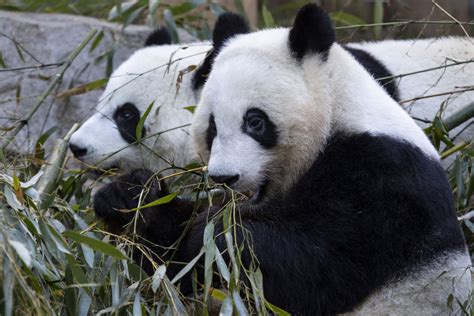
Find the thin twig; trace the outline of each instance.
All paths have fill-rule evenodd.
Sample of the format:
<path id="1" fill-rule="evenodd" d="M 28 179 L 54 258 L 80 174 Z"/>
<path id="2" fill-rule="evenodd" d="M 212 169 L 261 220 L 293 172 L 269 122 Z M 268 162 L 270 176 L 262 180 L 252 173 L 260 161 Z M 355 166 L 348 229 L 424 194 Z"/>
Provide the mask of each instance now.
<path id="1" fill-rule="evenodd" d="M 381 80 L 396 79 L 401 78 L 407 76 L 414 75 L 422 73 L 450 67 L 464 64 L 473 63 L 474 63 L 474 60 L 470 59 L 470 60 L 455 62 L 448 64 L 447 64 L 440 66 L 424 69 L 417 71 L 396 75 L 383 77 L 377 78 L 376 79 L 380 81 Z"/>
<path id="2" fill-rule="evenodd" d="M 442 7 L 434 0 L 432 0 L 432 3 L 444 13 L 450 18 L 457 24 L 458 24 L 463 31 L 468 38 L 469 36 L 469 34 L 464 27 L 462 23 L 447 11 Z"/>
<path id="3" fill-rule="evenodd" d="M 337 30 L 347 29 L 360 28 L 368 27 L 387 26 L 399 26 L 413 24 L 426 24 L 449 25 L 455 24 L 468 25 L 474 25 L 474 22 L 470 22 L 442 21 L 430 21 L 412 20 L 408 20 L 410 21 L 386 22 L 379 23 L 361 24 L 344 26 L 340 26 L 335 28 Z"/>
<path id="4" fill-rule="evenodd" d="M 70 54 L 64 63 L 56 77 L 51 83 L 46 90 L 40 97 L 37 104 L 33 108 L 27 116 L 27 117 L 19 121 L 18 124 L 4 143 L 2 147 L 3 152 L 7 147 L 28 122 L 41 106 L 48 96 L 52 91 L 58 83 L 60 83 L 66 70 L 68 69 L 74 60 L 97 33 L 97 30 L 93 29 L 77 48 Z"/>
<path id="5" fill-rule="evenodd" d="M 422 99 L 431 98 L 440 96 L 449 95 L 460 93 L 462 93 L 470 91 L 474 91 L 474 87 L 470 87 L 462 90 L 457 90 L 451 91 L 435 94 L 417 97 L 411 99 L 399 101 L 400 104 L 406 103 L 419 100 Z"/>
<path id="6" fill-rule="evenodd" d="M 0 72 L 12 72 L 25 70 L 34 69 L 42 69 L 47 68 L 58 67 L 64 65 L 65 62 L 58 62 L 60 63 L 42 64 L 35 65 L 29 66 L 20 67 L 12 68 L 8 68 L 0 69 Z"/>
<path id="7" fill-rule="evenodd" d="M 19 48 L 29 56 L 35 61 L 40 64 L 44 64 L 40 61 L 30 52 L 22 45 L 13 38 L 2 32 L 0 32 L 0 36 L 2 36 L 13 42 L 16 47 L 19 53 L 21 59 L 23 59 L 21 55 L 21 53 L 18 49 Z"/>

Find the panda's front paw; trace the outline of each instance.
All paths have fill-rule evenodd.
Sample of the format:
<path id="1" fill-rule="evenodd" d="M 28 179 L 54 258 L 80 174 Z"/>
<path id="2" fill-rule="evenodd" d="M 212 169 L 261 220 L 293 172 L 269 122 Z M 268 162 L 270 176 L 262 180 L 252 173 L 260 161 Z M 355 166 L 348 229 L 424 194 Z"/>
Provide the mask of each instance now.
<path id="1" fill-rule="evenodd" d="M 143 190 L 147 193 L 145 201 L 153 200 L 159 193 L 159 185 L 152 179 L 153 173 L 147 170 L 140 169 L 131 172 L 110 183 L 101 189 L 94 195 L 93 202 L 94 211 L 98 217 L 102 219 L 114 230 L 119 230 L 133 219 L 135 212 L 131 210 L 137 207 L 140 195 Z"/>

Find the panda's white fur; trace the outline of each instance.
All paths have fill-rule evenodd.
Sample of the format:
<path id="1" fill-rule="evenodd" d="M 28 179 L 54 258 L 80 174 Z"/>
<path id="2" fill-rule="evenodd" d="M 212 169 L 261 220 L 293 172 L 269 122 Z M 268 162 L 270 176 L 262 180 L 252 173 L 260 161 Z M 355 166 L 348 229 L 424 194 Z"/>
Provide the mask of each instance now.
<path id="1" fill-rule="evenodd" d="M 78 158 L 87 164 L 106 169 L 112 166 L 127 170 L 138 168 L 149 168 L 155 170 L 160 170 L 168 168 L 172 165 L 183 166 L 189 161 L 189 124 L 193 114 L 184 107 L 197 105 L 199 94 L 192 89 L 192 72 L 184 73 L 178 88 L 177 82 L 181 71 L 185 71 L 188 67 L 197 66 L 203 60 L 210 48 L 209 43 L 202 42 L 185 45 L 171 45 L 149 46 L 137 51 L 114 71 L 96 108 L 96 113 L 85 122 L 77 132 L 73 134 L 70 143 L 87 150 L 87 154 Z M 143 142 L 146 146 L 131 145 L 121 136 L 113 119 L 113 115 L 117 108 L 126 103 L 134 104 L 142 116 L 153 101 L 153 107 L 145 123 L 146 136 Z"/>
<path id="2" fill-rule="evenodd" d="M 413 144 L 433 161 L 439 161 L 437 153 L 422 131 L 409 116 L 340 45 L 334 44 L 329 51 L 327 61 L 316 55 L 304 57 L 301 64 L 293 57 L 288 44 L 289 29 L 272 29 L 245 35 L 239 35 L 230 40 L 218 56 L 202 93 L 200 102 L 194 117 L 192 128 L 196 151 L 208 163 L 210 177 L 238 175 L 238 180 L 231 187 L 240 191 L 257 192 L 267 181 L 263 203 L 285 195 L 304 174 L 324 148 L 329 137 L 340 132 L 352 134 L 366 133 L 394 138 Z M 414 314 L 418 315 L 449 314 L 450 310 L 446 303 L 452 292 L 461 303 L 467 300 L 471 289 L 470 258 L 465 251 L 454 250 L 447 253 L 442 253 L 422 267 L 372 294 L 353 313 L 361 315 L 391 315 Z M 257 108 L 270 115 L 278 130 L 278 145 L 270 149 L 265 148 L 242 130 L 244 114 L 251 108 Z M 211 113 L 214 117 L 217 133 L 212 141 L 210 153 L 207 138 Z M 459 314 L 459 306 L 454 305 L 454 312 Z M 407 68 L 397 72 L 407 72 Z"/>
<path id="3" fill-rule="evenodd" d="M 329 60 L 326 64 L 315 58 L 306 60 L 302 69 L 292 56 L 287 44 L 288 29 L 271 29 L 257 32 L 247 36 L 238 37 L 238 41 L 232 41 L 231 49 L 225 49 L 217 58 L 209 80 L 216 78 L 203 90 L 200 103 L 193 122 L 193 130 L 198 141 L 196 151 L 206 159 L 210 155 L 204 138 L 208 124 L 202 124 L 216 110 L 227 114 L 216 118 L 216 125 L 222 132 L 213 142 L 213 153 L 209 161 L 209 171 L 215 175 L 241 174 L 241 179 L 234 188 L 239 190 L 246 189 L 254 192 L 262 184 L 267 172 L 284 178 L 274 182 L 283 184 L 287 187 L 291 186 L 309 166 L 331 132 L 340 130 L 358 132 L 368 131 L 374 134 L 385 134 L 409 140 L 418 146 L 434 159 L 439 159 L 436 151 L 422 131 L 394 101 L 386 93 L 348 52 L 337 44 L 332 48 Z M 280 143 L 278 157 L 284 156 L 286 164 L 282 166 L 272 166 L 272 171 L 264 168 L 271 161 L 266 150 L 257 145 L 251 138 L 241 133 L 236 133 L 242 122 L 235 117 L 242 117 L 249 107 L 260 106 L 267 111 L 271 112 L 276 125 L 283 127 Z M 342 67 L 333 67 L 331 62 L 346 66 Z M 292 104 L 291 109 L 280 106 L 283 104 Z M 307 88 L 318 93 L 308 95 Z M 260 100 L 261 104 L 254 104 L 254 100 Z M 370 93 L 359 93 L 370 89 Z M 224 62 L 231 58 L 233 63 Z"/>
<path id="4" fill-rule="evenodd" d="M 349 47 L 362 49 L 374 56 L 385 65 L 390 72 L 395 75 L 407 75 L 394 79 L 399 90 L 399 95 L 402 107 L 408 111 L 412 117 L 431 122 L 443 107 L 442 117 L 445 118 L 472 102 L 474 98 L 474 89 L 459 93 L 455 91 L 465 90 L 474 87 L 474 39 L 469 37 L 446 37 L 441 38 L 406 40 L 387 40 L 380 42 L 372 42 L 350 43 Z M 474 131 L 474 126 L 470 126 L 460 137 L 469 141 Z M 454 130 L 451 134 L 455 135 L 464 126 Z M 418 121 L 419 126 L 427 126 L 422 121 Z M 440 68 L 429 71 L 423 71 L 438 67 Z M 450 96 L 449 92 L 453 92 Z"/>
<path id="5" fill-rule="evenodd" d="M 192 116 L 188 110 L 182 110 L 184 106 L 194 105 L 198 102 L 200 91 L 195 91 L 191 84 L 192 72 L 185 75 L 178 92 L 176 88 L 178 73 L 191 65 L 200 65 L 210 47 L 209 41 L 187 45 L 168 45 L 147 47 L 137 51 L 114 72 L 97 107 L 97 112 L 83 124 L 81 128 L 73 135 L 71 143 L 88 150 L 87 155 L 79 158 L 88 164 L 106 168 L 114 166 L 127 170 L 144 167 L 155 170 L 160 170 L 170 167 L 170 162 L 182 167 L 191 161 L 187 128 L 178 128 L 191 122 Z M 364 50 L 383 63 L 393 75 L 408 73 L 441 66 L 454 60 L 461 61 L 474 60 L 474 46 L 472 39 L 456 37 L 422 40 L 392 40 L 376 42 L 351 43 L 347 46 Z M 420 96 L 453 91 L 458 87 L 473 86 L 474 63 L 462 65 L 406 76 L 396 80 L 401 100 L 409 100 Z M 155 105 L 146 122 L 145 127 L 149 135 L 176 128 L 155 138 L 144 140 L 147 147 L 128 144 L 117 130 L 111 116 L 118 106 L 128 102 L 135 104 L 142 115 L 153 100 Z M 447 100 L 444 117 L 458 110 L 472 100 L 474 91 L 454 95 L 420 99 L 413 102 L 403 103 L 402 107 L 415 117 L 431 121 L 439 110 L 440 106 Z M 474 126 L 470 126 L 461 136 L 467 141 L 473 133 Z M 170 59 L 178 62 L 171 64 L 170 69 L 166 66 Z M 273 32 L 266 35 L 272 38 Z M 422 126 L 427 125 L 417 121 Z"/>

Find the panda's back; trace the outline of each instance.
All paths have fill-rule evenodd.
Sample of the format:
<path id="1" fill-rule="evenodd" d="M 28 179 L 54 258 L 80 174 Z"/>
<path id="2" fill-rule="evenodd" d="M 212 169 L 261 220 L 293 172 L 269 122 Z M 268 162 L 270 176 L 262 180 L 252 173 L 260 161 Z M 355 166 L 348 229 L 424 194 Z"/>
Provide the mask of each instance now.
<path id="1" fill-rule="evenodd" d="M 294 282 L 300 282 L 308 288 L 317 283 L 316 288 L 328 290 L 319 299 L 326 310 L 321 310 L 322 314 L 348 312 L 357 307 L 357 303 L 368 299 L 367 304 L 359 307 L 362 315 L 373 309 L 372 314 L 391 310 L 400 302 L 405 302 L 398 307 L 414 308 L 412 304 L 429 304 L 434 308 L 447 308 L 446 301 L 455 278 L 457 291 L 452 291 L 462 303 L 467 298 L 470 288 L 469 257 L 466 252 L 464 239 L 457 222 L 452 196 L 447 178 L 438 161 L 422 152 L 419 148 L 405 141 L 382 135 L 336 133 L 329 141 L 312 166 L 289 193 L 287 199 L 275 203 L 276 207 L 266 207 L 258 216 L 268 216 L 272 222 L 283 222 L 285 227 L 292 226 L 307 238 L 298 246 L 307 249 L 308 262 L 325 262 L 314 271 L 292 271 L 295 277 Z M 283 298 L 278 287 L 268 286 L 265 290 L 275 302 Z M 382 297 L 388 303 L 379 304 Z M 439 298 L 439 303 L 431 304 Z"/>

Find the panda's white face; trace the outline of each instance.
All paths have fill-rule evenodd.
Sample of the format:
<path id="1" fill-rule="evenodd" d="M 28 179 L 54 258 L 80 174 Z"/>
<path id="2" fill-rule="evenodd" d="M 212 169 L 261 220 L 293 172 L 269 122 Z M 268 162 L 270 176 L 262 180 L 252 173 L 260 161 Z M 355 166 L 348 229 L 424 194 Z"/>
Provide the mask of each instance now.
<path id="1" fill-rule="evenodd" d="M 172 163 L 183 166 L 188 155 L 182 155 L 187 151 L 188 126 L 193 115 L 183 107 L 197 104 L 198 93 L 193 90 L 191 82 L 192 73 L 184 74 L 178 90 L 177 83 L 181 71 L 192 65 L 198 65 L 203 59 L 209 49 L 209 44 L 198 44 L 182 48 L 185 46 L 171 45 L 146 47 L 136 52 L 113 73 L 103 94 L 96 108 L 96 113 L 86 121 L 71 139 L 70 146 L 75 156 L 85 163 L 103 168 L 117 167 L 127 170 L 146 167 L 157 171 L 167 167 Z M 136 144 L 136 127 L 141 117 L 153 102 L 153 107 L 144 125 L 142 146 Z"/>
<path id="2" fill-rule="evenodd" d="M 322 87 L 322 93 L 316 96 L 309 93 L 301 66 L 291 56 L 285 41 L 275 41 L 275 37 L 287 38 L 288 30 L 281 29 L 248 34 L 238 40 L 238 45 L 233 46 L 233 41 L 221 52 L 213 65 L 213 69 L 203 90 L 202 97 L 193 122 L 193 133 L 197 152 L 208 162 L 209 174 L 216 182 L 225 183 L 238 191 L 256 193 L 255 200 L 260 201 L 271 195 L 284 193 L 301 175 L 313 160 L 315 154 L 324 142 L 329 130 L 330 112 L 327 91 Z M 322 78 L 327 75 L 324 70 L 320 73 Z M 243 52 L 239 49 L 242 45 L 247 47 Z M 264 43 L 271 37 L 273 42 Z"/>

